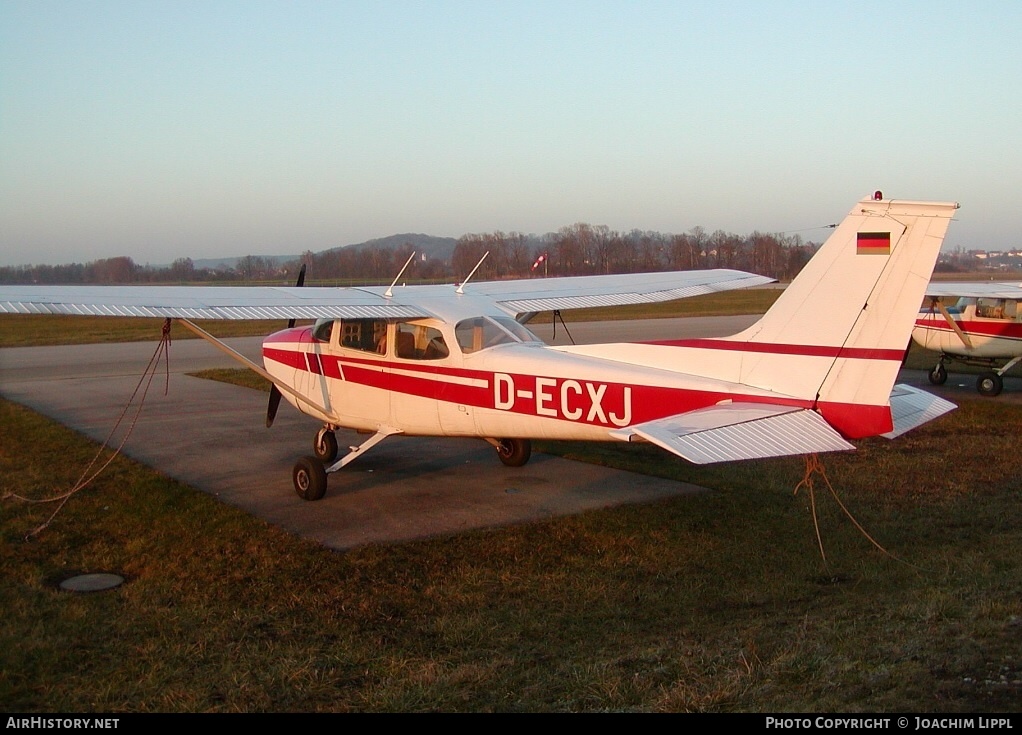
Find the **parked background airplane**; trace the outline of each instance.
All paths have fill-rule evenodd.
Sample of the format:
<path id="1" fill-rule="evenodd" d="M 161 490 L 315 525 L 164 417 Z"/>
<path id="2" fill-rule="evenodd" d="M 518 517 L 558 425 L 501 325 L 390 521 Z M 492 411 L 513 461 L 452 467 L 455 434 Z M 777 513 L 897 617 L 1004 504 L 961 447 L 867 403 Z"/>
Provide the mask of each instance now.
<path id="1" fill-rule="evenodd" d="M 315 455 L 301 458 L 292 471 L 296 492 L 309 501 L 323 497 L 328 477 L 385 438 L 396 434 L 482 437 L 494 445 L 502 462 L 516 467 L 529 459 L 532 438 L 651 442 L 690 461 L 702 463 L 854 449 L 849 440 L 879 435 L 893 438 L 954 408 L 953 404 L 914 388 L 894 385 L 912 326 L 948 225 L 958 204 L 886 200 L 878 195 L 858 203 L 759 322 L 734 337 L 646 343 L 549 347 L 522 326 L 536 312 L 599 305 L 660 301 L 763 283 L 770 279 L 736 271 L 716 270 L 388 288 L 0 287 L 0 311 L 15 313 L 101 314 L 171 317 L 232 353 L 191 321 L 199 319 L 316 319 L 315 325 L 289 328 L 266 338 L 263 349 L 264 368 L 232 355 L 271 380 L 291 404 L 323 423 L 314 441 Z M 343 426 L 370 436 L 338 460 L 334 431 Z"/>
<path id="2" fill-rule="evenodd" d="M 1003 375 L 1022 360 L 1022 283 L 992 282 L 933 282 L 927 289 L 928 302 L 918 315 L 911 337 L 920 346 L 939 353 L 939 360 L 929 373 L 929 381 L 937 386 L 947 381 L 947 363 L 954 361 L 989 368 L 977 377 L 977 389 L 983 396 L 997 396 L 1003 389 Z"/>

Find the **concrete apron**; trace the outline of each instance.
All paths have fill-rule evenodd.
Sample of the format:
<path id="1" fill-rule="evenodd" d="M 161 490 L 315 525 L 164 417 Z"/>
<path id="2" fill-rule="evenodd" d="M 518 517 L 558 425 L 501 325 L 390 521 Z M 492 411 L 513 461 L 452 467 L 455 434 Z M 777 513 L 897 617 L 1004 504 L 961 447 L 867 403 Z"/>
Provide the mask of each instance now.
<path id="1" fill-rule="evenodd" d="M 487 527 L 519 523 L 627 503 L 640 503 L 702 490 L 696 486 L 535 454 L 524 468 L 508 468 L 500 463 L 493 448 L 482 440 L 391 436 L 344 469 L 329 476 L 326 497 L 313 503 L 299 499 L 292 488 L 291 472 L 295 459 L 309 453 L 318 424 L 283 402 L 273 428 L 264 428 L 266 393 L 192 377 L 183 372 L 210 366 L 212 346 L 178 342 L 172 348 L 169 393 L 165 396 L 163 366 L 152 384 L 141 416 L 125 446 L 126 455 L 291 532 L 340 550 L 371 543 L 391 543 Z M 155 348 L 153 342 L 116 346 L 118 357 L 111 361 L 110 349 L 98 346 L 0 349 L 0 394 L 102 442 L 107 438 Z M 342 450 L 368 438 L 340 430 L 336 435 Z M 194 368 L 188 354 L 194 349 L 202 364 Z M 49 365 L 45 371 L 32 365 Z"/>

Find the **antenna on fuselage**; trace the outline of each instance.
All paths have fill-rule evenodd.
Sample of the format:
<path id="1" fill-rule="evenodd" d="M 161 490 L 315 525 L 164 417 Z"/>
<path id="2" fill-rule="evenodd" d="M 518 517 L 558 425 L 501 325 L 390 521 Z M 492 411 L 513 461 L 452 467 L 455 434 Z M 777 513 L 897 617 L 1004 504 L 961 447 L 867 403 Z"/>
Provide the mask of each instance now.
<path id="1" fill-rule="evenodd" d="M 413 251 L 384 295 L 387 299 L 393 297 L 393 288 L 404 272 L 414 257 L 416 252 Z"/>
<path id="2" fill-rule="evenodd" d="M 486 251 L 480 260 L 472 270 L 470 273 L 458 287 L 455 292 L 459 294 L 464 294 L 463 287 L 468 282 L 481 265 L 488 255 L 490 251 Z"/>

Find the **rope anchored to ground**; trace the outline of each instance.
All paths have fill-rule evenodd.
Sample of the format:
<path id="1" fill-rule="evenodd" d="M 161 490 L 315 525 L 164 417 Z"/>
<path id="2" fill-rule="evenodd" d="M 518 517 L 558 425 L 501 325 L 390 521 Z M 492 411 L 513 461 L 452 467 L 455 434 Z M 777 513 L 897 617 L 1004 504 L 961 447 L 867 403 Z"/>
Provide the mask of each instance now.
<path id="1" fill-rule="evenodd" d="M 805 471 L 803 479 L 794 488 L 795 496 L 803 488 L 807 489 L 818 544 L 823 562 L 827 566 L 827 559 L 820 531 L 815 500 L 815 476 L 820 477 L 841 510 L 852 523 L 871 544 L 884 554 L 894 560 L 917 569 L 921 568 L 902 559 L 891 553 L 872 537 L 851 513 L 842 501 L 828 478 L 822 462 L 817 454 L 805 455 Z"/>
<path id="2" fill-rule="evenodd" d="M 5 494 L 4 499 L 12 499 L 34 504 L 58 503 L 57 507 L 45 522 L 27 534 L 25 538 L 33 538 L 46 529 L 74 495 L 88 486 L 118 457 L 137 424 L 162 357 L 165 367 L 165 396 L 169 391 L 169 350 L 171 343 L 171 321 L 168 317 L 165 321 L 161 331 L 161 339 L 127 402 L 114 425 L 92 459 L 84 469 L 75 484 L 68 490 L 47 498 L 30 498 L 13 493 Z M 117 432 L 131 411 L 134 404 L 134 412 L 130 417 L 126 432 L 108 458 L 99 463 L 104 452 L 109 448 Z"/>

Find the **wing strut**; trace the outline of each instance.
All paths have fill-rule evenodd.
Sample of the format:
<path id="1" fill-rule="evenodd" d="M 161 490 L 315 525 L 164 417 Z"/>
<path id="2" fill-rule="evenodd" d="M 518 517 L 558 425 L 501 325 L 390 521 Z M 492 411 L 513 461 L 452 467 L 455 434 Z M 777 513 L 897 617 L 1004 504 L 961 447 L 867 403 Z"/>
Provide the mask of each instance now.
<path id="1" fill-rule="evenodd" d="M 974 349 L 969 337 L 961 328 L 957 322 L 952 317 L 943 304 L 940 298 L 936 298 L 933 303 L 940 312 L 949 325 L 968 349 Z"/>
<path id="2" fill-rule="evenodd" d="M 339 419 L 333 415 L 331 411 L 307 397 L 290 386 L 277 380 L 265 369 L 230 347 L 223 342 L 188 320 L 181 318 L 175 320 L 180 323 L 198 336 L 209 342 L 226 354 L 267 380 L 273 385 L 304 403 L 311 406 L 330 418 L 333 423 L 340 423 Z"/>

